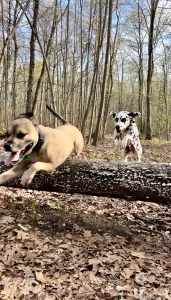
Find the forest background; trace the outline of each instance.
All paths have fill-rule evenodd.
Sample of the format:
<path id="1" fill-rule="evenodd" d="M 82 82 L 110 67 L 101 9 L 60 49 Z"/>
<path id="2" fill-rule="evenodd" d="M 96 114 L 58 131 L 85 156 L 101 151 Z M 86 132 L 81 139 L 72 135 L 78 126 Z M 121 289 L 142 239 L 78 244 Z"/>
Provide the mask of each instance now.
<path id="1" fill-rule="evenodd" d="M 154 136 L 164 139 L 170 140 L 171 111 L 171 1 L 162 0 L 29 0 L 1 0 L 0 25 L 0 131 L 4 132 L 6 127 L 13 118 L 26 111 L 34 111 L 40 123 L 46 125 L 56 125 L 56 121 L 46 110 L 47 103 L 70 122 L 78 127 L 87 139 L 88 144 L 93 139 L 93 145 L 97 145 L 98 139 L 113 132 L 113 119 L 109 117 L 109 112 L 122 110 L 135 111 L 141 111 L 141 118 L 137 120 L 141 135 L 149 141 Z"/>

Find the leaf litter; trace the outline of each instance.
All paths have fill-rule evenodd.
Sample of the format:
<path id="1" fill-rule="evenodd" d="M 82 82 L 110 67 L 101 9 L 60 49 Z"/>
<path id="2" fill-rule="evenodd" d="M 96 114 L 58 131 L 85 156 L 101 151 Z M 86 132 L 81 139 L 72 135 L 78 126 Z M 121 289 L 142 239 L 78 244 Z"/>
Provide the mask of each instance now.
<path id="1" fill-rule="evenodd" d="M 121 300 L 171 300 L 171 208 L 153 203 L 146 203 L 139 201 L 129 202 L 122 199 L 75 194 L 54 193 L 34 191 L 27 189 L 20 189 L 0 187 L 0 283 L 0 299 L 35 300 L 50 300 L 89 299 L 98 300 L 102 299 Z M 106 143 L 101 148 L 102 158 L 109 157 Z M 94 148 L 88 146 L 82 155 L 86 156 L 92 151 L 95 156 Z M 165 235 L 166 241 L 162 237 L 161 233 Z M 165 157 L 168 153 L 165 146 Z"/>
<path id="2" fill-rule="evenodd" d="M 145 203 L 138 201 L 130 202 L 120 199 L 74 194 L 53 193 L 11 188 L 0 187 L 1 192 L 0 205 L 0 250 L 0 299 L 43 299 L 129 299 L 149 300 L 158 299 L 171 299 L 171 262 L 170 257 L 171 243 L 165 244 L 160 235 L 143 231 L 138 227 L 137 222 L 141 225 L 166 232 L 169 240 L 171 227 L 170 208 L 153 203 Z M 60 207 L 56 204 L 60 203 Z"/>

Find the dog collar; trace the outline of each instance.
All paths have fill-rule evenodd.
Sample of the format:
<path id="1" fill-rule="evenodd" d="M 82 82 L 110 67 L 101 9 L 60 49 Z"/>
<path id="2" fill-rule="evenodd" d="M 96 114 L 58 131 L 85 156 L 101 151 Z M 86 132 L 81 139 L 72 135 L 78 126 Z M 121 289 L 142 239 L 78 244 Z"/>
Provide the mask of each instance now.
<path id="1" fill-rule="evenodd" d="M 42 131 L 39 129 L 39 138 L 37 144 L 35 146 L 32 151 L 35 152 L 35 151 L 39 151 L 42 146 L 44 142 L 44 139 Z"/>

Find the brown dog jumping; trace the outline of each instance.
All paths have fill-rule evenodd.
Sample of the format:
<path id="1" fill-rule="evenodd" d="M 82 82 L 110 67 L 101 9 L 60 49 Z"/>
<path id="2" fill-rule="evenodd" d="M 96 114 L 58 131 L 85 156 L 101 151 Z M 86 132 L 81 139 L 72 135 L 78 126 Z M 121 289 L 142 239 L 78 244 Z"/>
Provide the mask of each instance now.
<path id="1" fill-rule="evenodd" d="M 5 164 L 9 165 L 16 162 L 16 165 L 9 170 L 0 175 L 0 184 L 19 176 L 22 176 L 21 183 L 24 186 L 29 184 L 32 180 L 37 171 L 41 171 L 46 174 L 51 175 L 57 167 L 65 161 L 73 150 L 76 155 L 78 155 L 82 152 L 84 144 L 82 135 L 80 131 L 61 117 L 48 106 L 47 107 L 55 117 L 59 118 L 64 125 L 54 128 L 55 129 L 38 125 L 33 113 L 20 114 L 9 126 L 6 134 L 7 140 L 4 145 L 6 151 L 10 152 L 10 155 L 6 161 Z M 25 171 L 25 170 L 29 165 L 30 167 Z"/>

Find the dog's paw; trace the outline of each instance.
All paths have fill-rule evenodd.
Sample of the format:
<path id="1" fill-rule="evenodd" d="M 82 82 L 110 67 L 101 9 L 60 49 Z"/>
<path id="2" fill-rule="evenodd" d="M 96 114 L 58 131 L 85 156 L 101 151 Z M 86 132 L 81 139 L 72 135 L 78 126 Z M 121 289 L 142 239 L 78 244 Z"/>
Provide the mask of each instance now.
<path id="1" fill-rule="evenodd" d="M 22 186 L 26 186 L 26 185 L 30 184 L 34 176 L 34 174 L 30 174 L 29 170 L 25 172 L 24 173 L 21 179 L 21 184 Z"/>
<path id="2" fill-rule="evenodd" d="M 10 175 L 9 178 L 6 174 L 6 172 L 4 172 L 4 173 L 0 175 L 0 185 L 4 185 L 2 184 L 11 179 Z M 5 174 L 5 175 L 4 176 L 4 174 Z"/>
<path id="3" fill-rule="evenodd" d="M 24 186 L 25 186 L 31 183 L 32 179 L 33 178 L 29 178 L 27 177 L 26 179 L 24 175 L 21 179 L 21 185 Z"/>
<path id="4" fill-rule="evenodd" d="M 137 159 L 136 163 L 137 161 L 137 163 L 141 163 L 141 159 Z"/>

